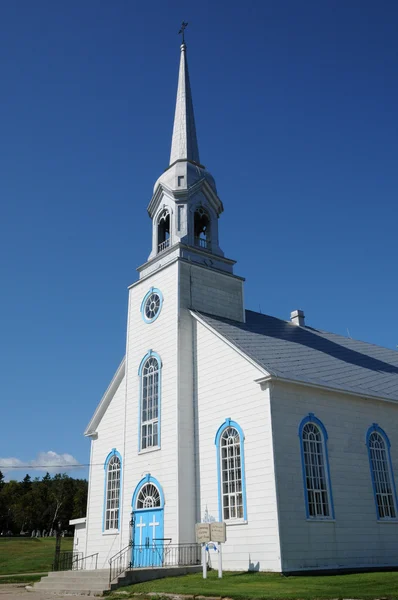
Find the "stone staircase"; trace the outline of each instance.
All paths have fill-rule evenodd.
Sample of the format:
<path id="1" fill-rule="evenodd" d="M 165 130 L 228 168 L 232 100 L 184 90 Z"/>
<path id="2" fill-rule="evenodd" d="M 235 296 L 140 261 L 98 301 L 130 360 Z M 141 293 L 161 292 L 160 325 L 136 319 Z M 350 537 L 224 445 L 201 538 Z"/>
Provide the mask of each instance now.
<path id="1" fill-rule="evenodd" d="M 109 589 L 109 569 L 98 569 L 96 570 L 77 570 L 50 572 L 38 582 L 34 583 L 33 587 L 33 591 L 37 591 L 49 593 L 66 594 L 98 595 L 102 595 L 103 592 Z"/>
<path id="2" fill-rule="evenodd" d="M 199 565 L 192 566 L 156 567 L 128 569 L 112 582 L 111 589 L 109 586 L 109 569 L 85 570 L 72 570 L 66 571 L 50 572 L 38 582 L 34 583 L 32 590 L 41 592 L 68 595 L 89 595 L 100 596 L 106 591 L 110 589 L 114 590 L 122 586 L 149 581 L 166 577 L 185 575 L 191 573 L 200 572 L 203 568 Z"/>

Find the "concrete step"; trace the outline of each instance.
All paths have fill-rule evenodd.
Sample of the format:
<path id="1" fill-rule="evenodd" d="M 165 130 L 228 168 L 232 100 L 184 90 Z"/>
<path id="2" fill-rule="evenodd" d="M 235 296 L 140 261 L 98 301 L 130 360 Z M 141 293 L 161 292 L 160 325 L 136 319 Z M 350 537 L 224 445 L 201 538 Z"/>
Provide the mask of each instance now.
<path id="1" fill-rule="evenodd" d="M 48 573 L 48 577 L 53 578 L 68 577 L 72 576 L 86 577 L 109 577 L 109 569 L 86 570 L 81 569 L 77 570 L 57 571 L 52 571 Z"/>
<path id="2" fill-rule="evenodd" d="M 100 595 L 105 591 L 109 589 L 109 571 L 105 570 L 91 571 L 75 571 L 70 571 L 52 572 L 33 585 L 33 590 L 36 591 L 63 594 Z"/>
<path id="3" fill-rule="evenodd" d="M 52 587 L 66 586 L 71 585 L 76 587 L 80 586 L 87 587 L 95 586 L 96 587 L 102 587 L 102 589 L 106 589 L 109 584 L 109 580 L 105 580 L 87 579 L 83 580 L 77 579 L 73 579 L 55 580 L 46 578 L 41 580 L 40 582 L 36 582 L 35 585 L 38 589 L 49 586 Z"/>
<path id="4" fill-rule="evenodd" d="M 105 590 L 99 590 L 84 588 L 80 587 L 76 589 L 71 589 L 59 588 L 55 589 L 49 588 L 40 588 L 38 591 L 36 588 L 32 591 L 45 592 L 46 594 L 67 595 L 77 595 L 98 596 L 102 596 Z"/>
<path id="5" fill-rule="evenodd" d="M 109 581 L 109 572 L 102 574 L 97 575 L 93 572 L 81 573 L 77 571 L 72 571 L 70 572 L 65 572 L 59 573 L 55 575 L 49 574 L 46 579 L 53 581 L 66 581 L 75 580 L 84 581 L 92 579 L 98 581 Z"/>
<path id="6" fill-rule="evenodd" d="M 83 594 L 90 593 L 99 595 L 109 588 L 108 586 L 98 585 L 93 584 L 87 585 L 88 584 L 80 585 L 82 584 L 65 583 L 61 585 L 56 585 L 48 583 L 40 586 L 36 585 L 33 586 L 34 591 L 45 592 L 59 593 L 63 593 L 67 592 L 72 593 L 79 593 Z"/>

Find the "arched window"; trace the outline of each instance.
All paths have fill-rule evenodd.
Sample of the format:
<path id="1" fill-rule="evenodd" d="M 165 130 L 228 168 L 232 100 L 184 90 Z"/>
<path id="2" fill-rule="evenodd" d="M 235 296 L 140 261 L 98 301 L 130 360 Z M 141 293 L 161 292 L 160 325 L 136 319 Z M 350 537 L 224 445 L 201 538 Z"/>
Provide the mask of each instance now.
<path id="1" fill-rule="evenodd" d="M 112 530 L 119 530 L 120 502 L 121 474 L 121 456 L 114 448 L 106 459 L 104 467 L 105 471 L 105 504 L 103 528 L 105 531 Z"/>
<path id="2" fill-rule="evenodd" d="M 334 518 L 334 511 L 332 497 L 327 448 L 327 433 L 325 428 L 320 420 L 310 413 L 301 423 L 299 429 L 304 487 L 307 517 L 311 519 L 330 519 Z"/>
<path id="3" fill-rule="evenodd" d="M 158 218 L 158 252 L 161 252 L 168 248 L 170 244 L 170 214 L 168 210 L 164 209 L 160 214 Z"/>
<path id="4" fill-rule="evenodd" d="M 238 424 L 230 419 L 227 419 L 219 429 L 216 435 L 215 443 L 217 448 L 218 480 L 219 482 L 219 517 L 221 521 L 246 520 L 247 518 L 244 463 L 244 437 L 243 432 Z"/>
<path id="5" fill-rule="evenodd" d="M 194 233 L 195 245 L 204 248 L 209 249 L 211 248 L 210 225 L 210 219 L 208 213 L 204 209 L 200 207 L 195 211 L 194 216 Z"/>
<path id="6" fill-rule="evenodd" d="M 160 384 L 161 364 L 160 357 L 155 353 L 150 350 L 141 363 L 139 371 L 141 378 L 141 396 L 140 419 L 140 451 L 153 447 L 159 447 L 160 443 L 159 418 L 160 416 Z"/>
<path id="7" fill-rule="evenodd" d="M 139 509 L 156 508 L 161 506 L 161 499 L 159 491 L 157 487 L 152 483 L 148 483 L 142 487 L 138 495 L 137 499 L 136 508 Z"/>
<path id="8" fill-rule="evenodd" d="M 397 519 L 397 499 L 390 452 L 390 443 L 386 434 L 377 424 L 373 424 L 367 433 L 367 443 L 371 474 L 377 514 L 378 519 Z"/>

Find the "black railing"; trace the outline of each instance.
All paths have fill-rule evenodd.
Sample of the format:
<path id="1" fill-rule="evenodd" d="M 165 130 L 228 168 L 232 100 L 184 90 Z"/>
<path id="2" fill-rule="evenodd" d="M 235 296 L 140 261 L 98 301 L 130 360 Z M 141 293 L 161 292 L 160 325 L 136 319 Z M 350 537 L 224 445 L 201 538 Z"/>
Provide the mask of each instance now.
<path id="1" fill-rule="evenodd" d="M 78 560 L 82 558 L 83 553 L 75 551 L 60 551 L 58 559 L 52 566 L 52 571 L 63 571 L 75 569 L 74 565 Z"/>
<path id="2" fill-rule="evenodd" d="M 155 540 L 152 545 L 132 546 L 132 558 L 131 560 L 133 568 L 154 567 L 184 566 L 199 565 L 201 562 L 201 547 L 197 544 L 169 544 L 163 545 L 163 543 Z"/>
<path id="3" fill-rule="evenodd" d="M 113 581 L 129 568 L 131 568 L 132 547 L 132 543 L 130 541 L 129 545 L 124 548 L 112 557 L 109 561 L 110 566 L 110 570 L 109 585 Z"/>
<path id="4" fill-rule="evenodd" d="M 77 559 L 73 562 L 72 569 L 75 570 L 96 570 L 98 565 L 98 553 L 94 553 L 94 554 L 82 557 Z"/>
<path id="5" fill-rule="evenodd" d="M 149 568 L 179 566 L 192 566 L 201 564 L 201 546 L 197 544 L 164 544 L 163 540 L 154 540 L 152 544 L 148 545 L 134 545 L 130 544 L 114 556 L 109 560 L 110 568 L 110 576 L 109 580 L 110 584 L 128 569 L 139 568 Z"/>
<path id="6" fill-rule="evenodd" d="M 52 565 L 52 570 L 55 571 L 82 570 L 93 570 L 97 569 L 98 557 L 98 553 L 93 554 L 84 557 L 82 552 L 72 551 L 60 551 L 58 562 Z"/>

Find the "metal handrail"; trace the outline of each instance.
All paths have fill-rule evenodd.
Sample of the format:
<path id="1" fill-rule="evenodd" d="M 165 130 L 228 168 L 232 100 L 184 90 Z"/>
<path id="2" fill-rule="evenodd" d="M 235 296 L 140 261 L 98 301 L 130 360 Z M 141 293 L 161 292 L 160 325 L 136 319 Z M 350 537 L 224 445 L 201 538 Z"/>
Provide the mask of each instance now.
<path id="1" fill-rule="evenodd" d="M 109 560 L 110 567 L 109 586 L 111 585 L 112 581 L 121 575 L 125 571 L 129 568 L 131 568 L 131 553 L 132 541 L 130 541 L 128 545 L 113 556 Z"/>
<path id="2" fill-rule="evenodd" d="M 169 544 L 165 545 L 159 540 L 153 540 L 153 544 L 141 545 L 133 545 L 132 550 L 132 568 L 141 568 L 146 567 L 150 568 L 178 566 L 192 566 L 201 564 L 201 546 L 195 543 Z"/>
<path id="3" fill-rule="evenodd" d="M 70 551 L 61 551 L 56 561 L 52 565 L 52 571 L 64 571 L 73 569 L 73 565 L 76 560 L 79 560 L 79 556 L 81 557 L 83 553 L 72 550 Z"/>
<path id="4" fill-rule="evenodd" d="M 87 559 L 91 559 L 95 556 L 95 566 L 93 570 L 97 570 L 98 560 L 98 554 L 100 553 L 93 553 L 93 554 L 85 556 L 73 561 L 72 571 L 73 570 L 77 570 L 81 569 L 83 570 L 87 568 L 86 566 L 87 564 Z M 80 568 L 78 565 L 79 561 L 80 563 L 81 561 L 85 561 L 84 563 L 82 562 L 82 566 Z"/>

